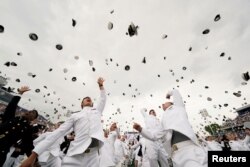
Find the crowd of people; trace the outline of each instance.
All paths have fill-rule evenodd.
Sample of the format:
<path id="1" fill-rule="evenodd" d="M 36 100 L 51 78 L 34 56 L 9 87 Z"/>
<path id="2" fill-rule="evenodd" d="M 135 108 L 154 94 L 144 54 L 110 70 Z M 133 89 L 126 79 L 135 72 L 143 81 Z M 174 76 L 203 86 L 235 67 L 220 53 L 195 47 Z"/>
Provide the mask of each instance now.
<path id="1" fill-rule="evenodd" d="M 20 95 L 14 97 L 5 109 L 2 115 L 0 127 L 0 166 L 7 167 L 101 167 L 172 167 L 203 167 L 207 166 L 207 151 L 222 151 L 250 150 L 250 122 L 244 122 L 244 133 L 243 137 L 234 132 L 228 132 L 222 136 L 208 136 L 203 140 L 197 138 L 189 122 L 181 94 L 177 89 L 172 90 L 167 93 L 167 101 L 161 105 L 164 111 L 161 121 L 157 119 L 155 109 L 148 110 L 144 108 L 141 111 L 146 127 L 142 127 L 139 123 L 134 123 L 133 127 L 138 133 L 131 136 L 124 134 L 120 134 L 118 124 L 114 123 L 110 126 L 108 130 L 103 130 L 101 118 L 105 107 L 106 97 L 103 78 L 98 78 L 97 82 L 100 90 L 100 96 L 98 104 L 94 107 L 91 97 L 84 97 L 81 103 L 82 110 L 71 115 L 65 122 L 61 121 L 50 127 L 42 126 L 37 128 L 34 123 L 38 116 L 38 111 L 34 110 L 25 112 L 21 115 L 16 116 L 15 114 L 18 103 L 24 93 L 30 91 L 29 87 L 24 86 L 17 90 Z"/>

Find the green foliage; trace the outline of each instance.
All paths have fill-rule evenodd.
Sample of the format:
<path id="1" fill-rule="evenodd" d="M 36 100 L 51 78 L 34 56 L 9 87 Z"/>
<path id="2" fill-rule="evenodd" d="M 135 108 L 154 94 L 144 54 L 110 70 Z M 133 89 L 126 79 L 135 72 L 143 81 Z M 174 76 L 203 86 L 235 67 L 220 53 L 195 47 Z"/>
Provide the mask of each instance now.
<path id="1" fill-rule="evenodd" d="M 212 124 L 205 126 L 205 131 L 206 131 L 211 135 L 215 135 L 220 128 L 221 127 L 217 124 L 216 123 Z"/>

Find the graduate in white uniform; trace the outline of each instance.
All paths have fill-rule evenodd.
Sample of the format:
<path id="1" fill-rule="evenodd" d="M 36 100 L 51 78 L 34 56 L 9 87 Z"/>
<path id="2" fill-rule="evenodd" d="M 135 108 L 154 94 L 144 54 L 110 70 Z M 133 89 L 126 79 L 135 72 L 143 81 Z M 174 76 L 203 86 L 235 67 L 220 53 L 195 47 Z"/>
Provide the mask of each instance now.
<path id="1" fill-rule="evenodd" d="M 245 138 L 243 141 L 245 149 L 248 151 L 250 151 L 250 122 L 245 122 L 244 125 L 246 137 Z"/>
<path id="2" fill-rule="evenodd" d="M 214 136 L 208 136 L 205 138 L 206 142 L 205 140 L 206 146 L 207 151 L 222 151 L 222 147 L 220 143 L 217 142 Z"/>
<path id="3" fill-rule="evenodd" d="M 149 164 L 150 162 L 150 167 L 157 167 L 159 161 L 160 166 L 163 167 L 168 167 L 168 155 L 165 149 L 164 150 L 163 141 L 164 143 L 163 139 L 160 139 L 156 141 L 148 140 L 145 141 L 146 149 L 145 154 L 148 155 L 144 158 L 148 158 Z M 145 124 L 145 128 L 153 133 L 157 133 L 157 131 L 159 131 L 163 130 L 159 119 L 157 119 L 156 114 L 156 113 L 152 108 L 147 115 L 147 109 L 142 109 L 141 112 L 142 116 L 143 114 Z"/>
<path id="4" fill-rule="evenodd" d="M 115 162 L 115 148 L 114 144 L 118 134 L 116 130 L 117 130 L 117 126 L 116 123 L 113 123 L 110 128 L 110 130 L 108 134 L 107 132 L 105 136 L 106 138 L 106 139 L 103 146 L 100 151 L 100 167 L 114 167 L 116 165 Z"/>
<path id="5" fill-rule="evenodd" d="M 150 132 L 146 128 L 142 128 L 139 124 L 135 123 L 133 127 L 141 133 L 145 137 L 151 140 L 156 141 L 163 137 L 165 138 L 165 147 L 169 155 L 171 155 L 174 167 L 207 167 L 207 155 L 205 151 L 199 144 L 196 136 L 188 120 L 188 118 L 182 98 L 178 90 L 174 89 L 174 90 L 168 92 L 167 97 L 169 100 L 172 95 L 173 99 L 173 103 L 168 101 L 162 105 L 164 111 L 161 122 L 162 122 L 163 130 L 155 133 Z"/>
<path id="6" fill-rule="evenodd" d="M 125 161 L 128 157 L 128 148 L 125 142 L 125 138 L 122 134 L 121 137 L 119 134 L 118 137 L 116 141 L 115 142 L 115 162 L 117 167 L 121 167 L 123 163 L 124 165 Z"/>
<path id="7" fill-rule="evenodd" d="M 138 136 L 137 140 L 139 140 L 136 144 L 131 147 L 131 149 L 136 150 L 134 151 L 135 153 L 135 167 L 150 167 L 150 165 L 146 152 L 146 144 L 145 144 L 146 142 L 145 137 L 144 139 L 141 135 L 139 136 Z"/>
<path id="8" fill-rule="evenodd" d="M 99 167 L 99 148 L 103 145 L 104 137 L 101 120 L 102 113 L 104 109 L 106 101 L 106 95 L 104 89 L 103 82 L 104 84 L 104 79 L 100 77 L 97 81 L 100 89 L 100 97 L 99 102 L 96 107 L 93 107 L 93 103 L 90 97 L 83 98 L 81 105 L 82 111 L 74 114 L 67 120 L 57 129 L 51 133 L 48 137 L 37 145 L 34 149 L 32 153 L 27 160 L 22 163 L 21 167 L 31 167 L 34 163 L 36 158 L 40 155 L 58 139 L 63 136 L 72 128 L 75 134 L 75 138 L 70 144 L 67 154 L 64 158 L 62 163 L 62 167 Z"/>
<path id="9" fill-rule="evenodd" d="M 231 151 L 245 151 L 246 149 L 244 146 L 244 145 L 243 141 L 239 140 L 237 140 L 237 136 L 235 132 L 227 132 L 225 135 L 227 140 L 228 138 L 229 142 L 228 142 L 231 148 Z"/>
<path id="10" fill-rule="evenodd" d="M 63 142 L 64 138 L 62 137 L 56 141 L 45 151 L 38 157 L 38 163 L 39 163 L 41 167 L 61 167 L 60 149 L 60 144 Z M 41 142 L 47 138 L 53 132 L 49 132 L 49 131 L 42 134 L 37 138 L 33 141 L 34 146 L 38 145 Z M 55 127 L 55 129 L 59 128 L 60 126 L 63 122 L 58 122 Z"/>

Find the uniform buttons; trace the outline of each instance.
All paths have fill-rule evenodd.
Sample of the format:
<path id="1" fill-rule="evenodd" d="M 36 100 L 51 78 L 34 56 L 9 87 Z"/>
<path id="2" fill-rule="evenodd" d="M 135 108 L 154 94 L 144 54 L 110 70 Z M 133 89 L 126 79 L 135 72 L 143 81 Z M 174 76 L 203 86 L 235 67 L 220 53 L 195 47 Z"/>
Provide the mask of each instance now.
<path id="1" fill-rule="evenodd" d="M 16 127 L 11 128 L 14 130 L 15 128 Z"/>
<path id="2" fill-rule="evenodd" d="M 10 132 L 6 131 L 5 134 L 8 134 Z"/>
<path id="3" fill-rule="evenodd" d="M 17 125 L 20 126 L 19 122 Z"/>

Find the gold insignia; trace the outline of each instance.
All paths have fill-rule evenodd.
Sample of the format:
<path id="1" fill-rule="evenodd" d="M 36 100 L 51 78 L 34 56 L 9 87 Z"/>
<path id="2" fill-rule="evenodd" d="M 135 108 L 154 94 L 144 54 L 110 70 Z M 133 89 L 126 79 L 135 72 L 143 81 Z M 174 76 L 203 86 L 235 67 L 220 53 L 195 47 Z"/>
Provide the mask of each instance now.
<path id="1" fill-rule="evenodd" d="M 177 145 L 173 144 L 175 145 L 172 145 L 172 152 L 179 150 L 178 149 Z"/>
<path id="2" fill-rule="evenodd" d="M 89 147 L 88 149 L 86 149 L 84 153 L 89 153 L 90 151 Z"/>

